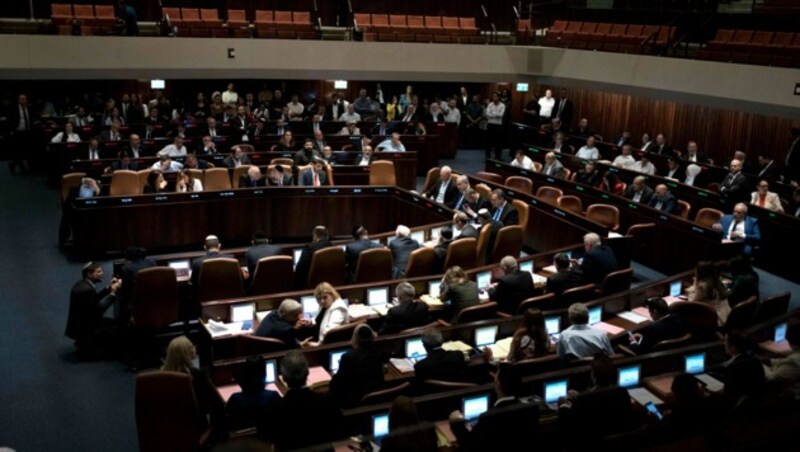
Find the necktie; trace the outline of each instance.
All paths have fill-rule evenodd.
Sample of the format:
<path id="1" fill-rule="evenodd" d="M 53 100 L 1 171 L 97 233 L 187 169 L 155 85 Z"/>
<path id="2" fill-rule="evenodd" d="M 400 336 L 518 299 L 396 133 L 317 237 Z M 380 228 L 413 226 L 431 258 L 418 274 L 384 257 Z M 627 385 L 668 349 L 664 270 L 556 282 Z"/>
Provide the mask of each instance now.
<path id="1" fill-rule="evenodd" d="M 732 239 L 733 234 L 736 230 L 740 222 L 738 221 L 734 221 L 734 223 L 729 233 L 729 239 Z"/>
<path id="2" fill-rule="evenodd" d="M 499 221 L 499 220 L 502 210 L 503 209 L 497 208 L 493 217 L 494 222 L 495 221 Z"/>
<path id="3" fill-rule="evenodd" d="M 319 182 L 318 174 L 316 173 L 314 173 L 314 186 L 317 187 L 320 185 Z"/>
<path id="4" fill-rule="evenodd" d="M 463 201 L 465 195 L 461 194 L 458 201 L 455 206 L 455 210 L 459 210 Z"/>
<path id="5" fill-rule="evenodd" d="M 216 134 L 215 129 L 211 129 L 210 132 L 210 136 L 212 137 L 216 137 Z"/>

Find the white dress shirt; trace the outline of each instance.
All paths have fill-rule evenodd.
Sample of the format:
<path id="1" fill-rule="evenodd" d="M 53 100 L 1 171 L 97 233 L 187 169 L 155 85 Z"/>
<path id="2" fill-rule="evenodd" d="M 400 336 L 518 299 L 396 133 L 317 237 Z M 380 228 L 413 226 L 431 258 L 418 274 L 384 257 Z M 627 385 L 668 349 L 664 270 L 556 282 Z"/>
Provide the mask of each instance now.
<path id="1" fill-rule="evenodd" d="M 518 167 L 528 170 L 534 170 L 534 164 L 532 160 L 527 156 L 523 156 L 523 161 L 519 162 L 516 158 L 512 160 L 511 165 L 511 166 Z"/>
<path id="2" fill-rule="evenodd" d="M 182 146 L 179 148 L 173 144 L 168 144 L 170 145 L 165 146 L 162 150 L 158 151 L 157 156 L 167 155 L 171 157 L 182 157 L 187 155 L 187 151 L 185 146 Z"/>
<path id="3" fill-rule="evenodd" d="M 624 168 L 628 168 L 633 165 L 636 161 L 633 156 L 629 155 L 618 155 L 611 164 L 614 166 Z"/>
<path id="4" fill-rule="evenodd" d="M 549 99 L 545 97 L 541 97 L 538 101 L 540 107 L 539 116 L 542 117 L 547 117 L 547 118 L 551 117 L 553 109 L 555 105 L 555 98 L 551 98 Z"/>
<path id="5" fill-rule="evenodd" d="M 460 124 L 461 117 L 461 113 L 458 109 L 454 107 L 455 108 L 450 108 L 445 117 L 445 122 L 448 123 L 453 123 Z"/>
<path id="6" fill-rule="evenodd" d="M 582 146 L 579 150 L 576 155 L 578 158 L 586 160 L 597 160 L 600 156 L 598 149 L 595 147 Z"/>
<path id="7" fill-rule="evenodd" d="M 222 93 L 222 102 L 225 104 L 234 105 L 237 103 L 238 99 L 238 93 L 229 91 L 226 90 L 226 91 Z"/>
<path id="8" fill-rule="evenodd" d="M 441 183 L 435 200 L 439 203 L 443 203 L 446 193 L 448 187 L 449 181 L 446 181 Z"/>
<path id="9" fill-rule="evenodd" d="M 505 111 L 505 105 L 501 102 L 496 103 L 492 102 L 486 107 L 486 115 L 488 124 L 498 125 L 502 125 L 502 121 Z"/>
<path id="10" fill-rule="evenodd" d="M 100 158 L 99 155 L 99 149 L 90 149 L 92 148 L 88 149 L 88 159 L 91 160 L 97 160 Z"/>
<path id="11" fill-rule="evenodd" d="M 407 152 L 403 144 L 399 142 L 396 146 L 392 143 L 391 139 L 386 139 L 378 145 L 377 144 L 376 149 L 381 149 L 387 152 Z"/>
<path id="12" fill-rule="evenodd" d="M 651 175 L 655 174 L 655 168 L 651 161 L 643 165 L 641 161 L 638 161 L 631 165 L 628 169 L 642 173 L 646 174 Z"/>
<path id="13" fill-rule="evenodd" d="M 79 142 L 81 141 L 79 135 L 75 133 L 72 133 L 67 136 L 67 138 L 66 142 Z M 52 143 L 57 143 L 62 141 L 65 132 L 58 132 L 51 140 Z"/>
<path id="14" fill-rule="evenodd" d="M 345 113 L 340 116 L 338 120 L 345 122 L 349 122 L 353 121 L 358 122 L 362 119 L 361 118 L 359 114 L 354 112 L 354 113 L 345 112 Z"/>
<path id="15" fill-rule="evenodd" d="M 179 171 L 183 169 L 183 165 L 179 162 L 174 161 L 170 161 L 170 166 L 164 169 L 160 161 L 157 161 L 151 166 L 151 170 L 158 170 L 164 172 L 175 172 Z"/>

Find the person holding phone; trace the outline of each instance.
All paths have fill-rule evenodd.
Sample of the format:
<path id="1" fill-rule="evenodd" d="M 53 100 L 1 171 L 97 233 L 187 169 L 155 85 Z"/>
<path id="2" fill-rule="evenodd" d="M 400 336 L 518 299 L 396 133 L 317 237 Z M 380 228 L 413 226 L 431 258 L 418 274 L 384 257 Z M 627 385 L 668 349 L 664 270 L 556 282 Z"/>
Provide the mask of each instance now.
<path id="1" fill-rule="evenodd" d="M 70 295 L 70 302 L 68 318 L 65 335 L 75 341 L 75 346 L 81 354 L 92 356 L 113 350 L 116 345 L 117 330 L 115 321 L 103 316 L 109 307 L 117 301 L 117 294 L 122 285 L 122 281 L 116 277 L 112 278 L 108 286 L 98 291 L 98 285 L 104 281 L 104 272 L 101 262 L 89 262 L 82 268 L 82 279 L 73 285 Z"/>
<path id="2" fill-rule="evenodd" d="M 629 348 L 637 354 L 643 354 L 651 351 L 656 344 L 663 341 L 677 338 L 683 336 L 687 331 L 686 327 L 679 316 L 671 314 L 669 307 L 664 299 L 660 297 L 651 297 L 646 300 L 647 308 L 653 321 L 654 322 L 636 333 L 629 333 Z"/>

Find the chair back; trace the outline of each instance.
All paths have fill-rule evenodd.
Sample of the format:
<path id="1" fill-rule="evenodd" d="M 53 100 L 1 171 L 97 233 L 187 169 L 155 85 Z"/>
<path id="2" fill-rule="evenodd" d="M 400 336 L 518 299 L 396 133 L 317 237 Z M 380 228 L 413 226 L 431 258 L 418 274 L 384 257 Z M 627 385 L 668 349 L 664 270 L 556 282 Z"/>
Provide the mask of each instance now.
<path id="1" fill-rule="evenodd" d="M 612 272 L 606 275 L 602 283 L 600 296 L 605 296 L 628 290 L 629 290 L 632 282 L 633 274 L 633 269 L 629 268 Z"/>
<path id="2" fill-rule="evenodd" d="M 787 312 L 791 296 L 791 292 L 785 292 L 780 294 L 764 299 L 758 307 L 755 316 L 755 324 L 756 324 L 766 321 L 784 314 Z"/>
<path id="3" fill-rule="evenodd" d="M 249 291 L 251 295 L 262 295 L 285 292 L 291 291 L 294 274 L 293 263 L 293 258 L 290 256 L 273 256 L 260 259 L 257 264 L 253 275 L 251 275 L 251 282 Z"/>
<path id="4" fill-rule="evenodd" d="M 149 169 L 139 170 L 138 169 L 137 173 L 139 180 L 139 191 L 141 194 L 144 190 L 144 188 L 147 184 L 147 181 L 150 173 L 152 170 L 148 168 Z"/>
<path id="5" fill-rule="evenodd" d="M 498 263 L 503 257 L 508 256 L 519 257 L 523 242 L 524 235 L 522 227 L 518 225 L 504 226 L 498 231 L 490 259 L 490 263 Z"/>
<path id="6" fill-rule="evenodd" d="M 291 168 L 294 164 L 294 163 L 293 159 L 280 157 L 281 158 L 274 158 L 269 161 L 270 165 L 277 165 L 279 164 L 285 167 L 287 167 Z"/>
<path id="7" fill-rule="evenodd" d="M 434 167 L 427 171 L 425 182 L 423 188 L 422 193 L 424 193 L 431 189 L 438 179 L 439 175 L 440 169 L 439 167 Z"/>
<path id="8" fill-rule="evenodd" d="M 406 266 L 404 278 L 412 278 L 424 276 L 428 276 L 432 274 L 435 260 L 435 252 L 432 248 L 422 247 L 411 252 Z"/>
<path id="9" fill-rule="evenodd" d="M 204 171 L 200 169 L 188 169 L 189 173 L 191 174 L 193 179 L 199 180 L 203 185 L 205 188 L 204 179 Z"/>
<path id="10" fill-rule="evenodd" d="M 227 168 L 210 168 L 205 170 L 204 183 L 204 190 L 208 191 L 219 190 L 231 190 L 231 179 Z"/>
<path id="11" fill-rule="evenodd" d="M 307 283 L 307 288 L 313 288 L 322 282 L 327 282 L 336 287 L 344 285 L 345 275 L 345 253 L 340 246 L 333 246 L 315 251 L 312 258 Z"/>
<path id="12" fill-rule="evenodd" d="M 150 329 L 165 329 L 171 324 L 179 321 L 179 289 L 175 269 L 168 267 L 159 266 L 139 270 L 135 276 L 131 299 L 134 323 L 137 328 Z"/>
<path id="13" fill-rule="evenodd" d="M 523 201 L 518 199 L 514 199 L 511 204 L 516 208 L 518 212 L 519 221 L 518 225 L 522 227 L 523 232 L 527 230 L 527 225 L 529 217 L 529 205 Z"/>
<path id="14" fill-rule="evenodd" d="M 529 178 L 520 176 L 508 176 L 505 181 L 505 185 L 508 187 L 526 194 L 531 194 L 533 187 L 533 182 Z"/>
<path id="15" fill-rule="evenodd" d="M 279 352 L 288 349 L 287 345 L 282 340 L 269 337 L 261 337 L 254 334 L 241 334 L 235 336 L 235 344 L 236 356 L 240 357 Z"/>
<path id="16" fill-rule="evenodd" d="M 491 224 L 486 224 L 481 227 L 477 241 L 476 250 L 476 259 L 479 266 L 485 264 L 486 260 L 488 243 L 491 232 Z"/>
<path id="17" fill-rule="evenodd" d="M 456 316 L 453 322 L 455 324 L 461 324 L 490 319 L 497 317 L 497 312 L 498 304 L 495 302 L 488 302 L 462 309 Z"/>
<path id="18" fill-rule="evenodd" d="M 200 302 L 240 297 L 243 293 L 242 278 L 239 262 L 235 259 L 227 258 L 214 258 L 203 261 L 198 280 L 198 299 Z"/>
<path id="19" fill-rule="evenodd" d="M 327 331 L 324 337 L 323 344 L 328 344 L 342 342 L 349 342 L 352 338 L 354 329 L 367 321 L 365 317 L 354 320 L 351 320 L 351 322 L 335 327 Z"/>
<path id="20" fill-rule="evenodd" d="M 437 393 L 439 392 L 477 387 L 477 383 L 454 381 L 450 381 L 431 379 L 422 381 L 422 390 L 426 393 Z"/>
<path id="21" fill-rule="evenodd" d="M 739 330 L 743 330 L 755 324 L 756 312 L 758 308 L 758 300 L 756 296 L 752 296 L 747 299 L 742 301 L 732 308 L 725 323 L 724 328 L 725 331 Z"/>
<path id="22" fill-rule="evenodd" d="M 242 165 L 233 169 L 231 180 L 231 188 L 235 189 L 239 188 L 239 180 L 242 175 L 246 175 L 251 165 Z"/>
<path id="23" fill-rule="evenodd" d="M 671 339 L 663 340 L 653 345 L 652 351 L 661 351 L 674 349 L 690 345 L 692 338 L 692 334 L 687 332 L 683 335 L 679 337 Z"/>
<path id="24" fill-rule="evenodd" d="M 557 197 L 556 204 L 563 209 L 570 211 L 578 215 L 583 215 L 582 201 L 579 197 L 572 195 L 565 195 Z"/>
<path id="25" fill-rule="evenodd" d="M 395 166 L 393 162 L 384 160 L 373 161 L 370 166 L 369 177 L 369 185 L 382 185 L 395 186 L 397 185 L 396 180 Z"/>
<path id="26" fill-rule="evenodd" d="M 128 170 L 117 170 L 112 175 L 109 194 L 112 196 L 122 196 L 139 194 L 142 192 L 139 183 L 139 177 L 137 172 Z"/>
<path id="27" fill-rule="evenodd" d="M 619 211 L 617 207 L 609 204 L 591 204 L 586 211 L 586 218 L 601 224 L 609 228 L 610 230 L 615 231 L 619 229 Z"/>
<path id="28" fill-rule="evenodd" d="M 444 268 L 447 269 L 457 265 L 466 271 L 476 267 L 476 257 L 475 253 L 477 242 L 476 238 L 462 238 L 451 242 L 448 248 L 444 264 Z"/>
<path id="29" fill-rule="evenodd" d="M 84 177 L 86 177 L 86 173 L 82 172 L 74 172 L 74 173 L 63 174 L 61 181 L 61 198 L 62 204 L 66 201 L 69 196 L 70 191 L 74 188 L 80 186 Z"/>
<path id="30" fill-rule="evenodd" d="M 702 208 L 697 211 L 695 218 L 695 223 L 703 227 L 710 228 L 722 218 L 723 212 L 717 209 L 711 208 Z"/>
<path id="31" fill-rule="evenodd" d="M 563 195 L 563 191 L 557 187 L 545 186 L 540 186 L 536 192 L 535 197 L 545 202 L 556 205 L 559 197 Z"/>
<path id="32" fill-rule="evenodd" d="M 709 304 L 697 302 L 682 301 L 670 304 L 670 311 L 674 314 L 678 315 L 683 321 L 690 333 L 699 340 L 709 339 L 714 337 L 718 326 L 718 316 L 716 310 Z"/>
<path id="33" fill-rule="evenodd" d="M 359 255 L 354 277 L 353 284 L 361 284 L 392 279 L 392 272 L 393 264 L 391 251 L 387 248 L 374 248 L 361 252 Z"/>
<path id="34" fill-rule="evenodd" d="M 653 261 L 653 255 L 652 250 L 656 228 L 655 223 L 643 223 L 630 226 L 625 234 L 633 238 L 632 243 L 632 252 L 631 259 L 645 263 L 649 263 Z"/>
<path id="35" fill-rule="evenodd" d="M 528 308 L 537 308 L 543 311 L 554 309 L 556 306 L 556 298 L 554 293 L 550 292 L 545 294 L 523 300 L 518 307 L 517 314 L 522 315 Z"/>
<path id="36" fill-rule="evenodd" d="M 504 181 L 501 175 L 495 173 L 482 171 L 479 171 L 474 175 L 478 178 L 498 184 L 503 184 Z"/>
<path id="37" fill-rule="evenodd" d="M 688 219 L 690 211 L 691 211 L 691 204 L 683 200 L 678 200 L 679 210 L 679 214 L 682 218 L 687 219 Z"/>
<path id="38" fill-rule="evenodd" d="M 139 450 L 144 452 L 157 451 L 191 451 L 198 450 L 204 433 L 200 431 L 198 421 L 200 414 L 194 393 L 190 375 L 174 372 L 155 371 L 137 374 L 135 393 L 135 412 Z"/>
<path id="39" fill-rule="evenodd" d="M 474 188 L 480 195 L 481 199 L 488 200 L 490 197 L 492 189 L 487 185 L 482 183 L 478 183 Z"/>
<path id="40" fill-rule="evenodd" d="M 584 303 L 596 297 L 595 287 L 592 283 L 572 288 L 564 291 L 558 299 L 558 305 L 565 308 L 575 303 Z"/>
<path id="41" fill-rule="evenodd" d="M 411 383 L 407 381 L 399 385 L 386 389 L 365 394 L 362 398 L 360 404 L 363 406 L 389 402 L 392 401 L 399 396 L 410 392 L 411 387 Z"/>

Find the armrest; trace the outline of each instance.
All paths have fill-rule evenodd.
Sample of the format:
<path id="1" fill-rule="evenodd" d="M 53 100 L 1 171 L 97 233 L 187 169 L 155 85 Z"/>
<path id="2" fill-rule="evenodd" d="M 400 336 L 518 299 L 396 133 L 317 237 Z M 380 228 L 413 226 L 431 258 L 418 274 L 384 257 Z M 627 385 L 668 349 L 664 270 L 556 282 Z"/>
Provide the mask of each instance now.
<path id="1" fill-rule="evenodd" d="M 497 314 L 499 317 L 504 318 L 512 318 L 513 316 L 514 315 L 510 314 L 504 312 L 498 311 Z"/>
<path id="2" fill-rule="evenodd" d="M 450 323 L 440 319 L 435 322 L 441 327 L 447 327 L 452 326 Z"/>

